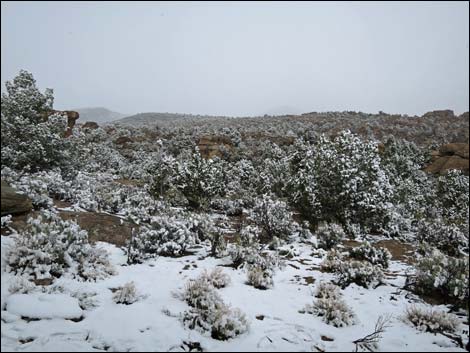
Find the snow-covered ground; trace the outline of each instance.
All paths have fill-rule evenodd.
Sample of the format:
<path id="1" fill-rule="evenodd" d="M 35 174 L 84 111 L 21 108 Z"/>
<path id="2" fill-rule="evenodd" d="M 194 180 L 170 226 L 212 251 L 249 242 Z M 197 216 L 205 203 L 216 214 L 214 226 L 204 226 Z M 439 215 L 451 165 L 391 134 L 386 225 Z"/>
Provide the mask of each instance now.
<path id="1" fill-rule="evenodd" d="M 420 332 L 400 319 L 407 307 L 420 299 L 401 289 L 405 280 L 406 264 L 394 260 L 388 270 L 387 284 L 374 289 L 366 289 L 353 285 L 343 290 L 344 299 L 357 316 L 356 324 L 348 327 L 336 328 L 326 324 L 319 318 L 307 313 L 302 313 L 305 306 L 313 301 L 313 291 L 319 282 L 332 279 L 332 274 L 320 272 L 318 266 L 322 259 L 313 256 L 311 246 L 299 243 L 294 244 L 296 256 L 286 261 L 286 266 L 275 273 L 273 289 L 260 290 L 246 284 L 246 272 L 228 267 L 221 267 L 231 278 L 231 285 L 217 290 L 227 304 L 241 309 L 250 321 L 250 331 L 229 341 L 218 341 L 205 334 L 184 327 L 176 315 L 188 309 L 188 305 L 173 294 L 183 289 L 187 281 L 200 275 L 203 270 L 230 264 L 230 258 L 218 259 L 206 256 L 206 250 L 201 248 L 197 254 L 180 258 L 161 257 L 139 265 L 126 266 L 126 257 L 121 249 L 106 243 L 97 244 L 109 251 L 119 274 L 95 283 L 85 283 L 63 278 L 56 280 L 52 286 L 40 287 L 28 294 L 10 294 L 9 287 L 16 281 L 11 274 L 5 272 L 4 257 L 13 239 L 1 236 L 2 262 L 1 285 L 1 351 L 189 351 L 192 342 L 199 342 L 203 351 L 355 351 L 354 341 L 372 332 L 379 315 L 392 314 L 391 326 L 385 331 L 377 349 L 381 351 L 462 351 L 446 336 Z M 112 291 L 130 281 L 134 282 L 143 299 L 131 305 L 115 304 Z M 461 324 L 459 333 L 469 329 Z"/>

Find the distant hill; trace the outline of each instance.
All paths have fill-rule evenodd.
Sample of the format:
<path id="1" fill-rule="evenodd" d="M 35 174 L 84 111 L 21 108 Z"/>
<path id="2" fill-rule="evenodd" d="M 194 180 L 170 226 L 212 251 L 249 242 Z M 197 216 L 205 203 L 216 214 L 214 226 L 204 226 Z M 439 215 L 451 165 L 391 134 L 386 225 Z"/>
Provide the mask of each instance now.
<path id="1" fill-rule="evenodd" d="M 273 116 L 292 115 L 298 115 L 302 113 L 301 111 L 291 106 L 279 106 L 266 111 L 263 115 Z"/>
<path id="2" fill-rule="evenodd" d="M 120 119 L 112 122 L 115 123 L 129 125 L 143 125 L 161 122 L 170 122 L 176 120 L 188 118 L 200 117 L 202 116 L 189 114 L 171 113 L 164 113 L 148 112 L 146 113 L 141 113 L 130 116 L 125 117 Z"/>
<path id="3" fill-rule="evenodd" d="M 124 114 L 112 111 L 106 108 L 100 107 L 95 107 L 91 108 L 86 108 L 72 109 L 79 113 L 79 118 L 78 123 L 84 123 L 88 121 L 92 121 L 96 122 L 100 124 L 111 122 L 126 116 L 126 114 Z"/>

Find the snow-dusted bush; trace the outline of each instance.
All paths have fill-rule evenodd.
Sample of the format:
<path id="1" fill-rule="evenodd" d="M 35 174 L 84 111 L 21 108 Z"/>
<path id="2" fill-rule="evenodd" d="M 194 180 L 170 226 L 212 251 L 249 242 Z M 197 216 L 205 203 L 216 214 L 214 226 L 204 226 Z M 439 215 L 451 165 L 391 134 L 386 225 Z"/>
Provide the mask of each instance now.
<path id="1" fill-rule="evenodd" d="M 7 216 L 2 216 L 1 219 L 1 228 L 5 228 L 9 226 L 12 222 L 12 216 L 10 215 L 5 215 Z"/>
<path id="2" fill-rule="evenodd" d="M 11 81 L 6 81 L 6 93 L 2 93 L 1 106 L 1 164 L 16 169 L 36 170 L 47 169 L 66 163 L 69 156 L 69 141 L 62 138 L 67 126 L 67 122 L 64 116 L 56 114 L 47 117 L 48 113 L 52 111 L 53 99 L 53 91 L 48 89 L 42 94 L 36 86 L 36 82 L 31 73 L 23 70 Z"/>
<path id="3" fill-rule="evenodd" d="M 349 251 L 349 256 L 355 260 L 366 261 L 373 265 L 378 265 L 383 267 L 381 268 L 388 268 L 391 257 L 391 253 L 385 248 L 381 247 L 374 247 L 368 242 L 366 242 L 358 247 L 354 248 Z"/>
<path id="4" fill-rule="evenodd" d="M 448 333 L 454 333 L 459 325 L 459 320 L 455 315 L 449 314 L 443 311 L 435 310 L 431 308 L 428 309 L 423 307 L 411 306 L 406 309 L 404 321 L 410 323 L 419 330 L 424 332 L 441 333 L 447 332 Z"/>
<path id="5" fill-rule="evenodd" d="M 206 280 L 209 283 L 214 287 L 217 288 L 223 288 L 229 285 L 231 281 L 230 276 L 223 272 L 221 268 L 217 266 L 213 271 L 209 272 L 206 271 L 201 275 L 202 279 Z"/>
<path id="6" fill-rule="evenodd" d="M 264 195 L 255 201 L 255 205 L 250 214 L 250 219 L 263 230 L 262 240 L 267 242 L 271 241 L 274 237 L 285 240 L 289 238 L 295 229 L 292 214 L 288 208 L 287 204 L 283 201 L 273 199 L 268 195 Z"/>
<path id="7" fill-rule="evenodd" d="M 316 298 L 329 299 L 337 299 L 341 298 L 341 295 L 340 288 L 336 285 L 330 282 L 325 282 L 323 281 L 319 283 L 318 287 L 317 287 L 314 295 Z"/>
<path id="8" fill-rule="evenodd" d="M 140 295 L 138 293 L 134 282 L 128 282 L 123 286 L 117 289 L 113 296 L 113 301 L 118 304 L 124 304 L 128 305 L 132 304 L 136 302 L 140 299 Z"/>
<path id="9" fill-rule="evenodd" d="M 315 293 L 315 297 L 317 298 L 312 305 L 307 306 L 306 311 L 320 317 L 326 323 L 338 327 L 348 326 L 354 324 L 355 320 L 355 316 L 352 310 L 343 299 L 339 287 L 331 283 L 325 282 L 321 282 Z"/>
<path id="10" fill-rule="evenodd" d="M 224 306 L 215 312 L 214 319 L 211 329 L 211 337 L 218 340 L 225 340 L 230 339 L 247 332 L 249 328 L 249 324 L 245 314 L 241 312 L 238 308 L 233 309 L 227 306 Z"/>
<path id="11" fill-rule="evenodd" d="M 47 173 L 45 178 L 38 175 L 32 175 L 26 174 L 20 178 L 17 182 L 11 184 L 16 188 L 19 192 L 24 194 L 30 198 L 34 207 L 37 208 L 51 208 L 53 205 L 53 200 L 49 195 L 48 186 L 44 179 L 48 180 L 47 179 Z"/>
<path id="12" fill-rule="evenodd" d="M 337 281 L 340 286 L 344 288 L 353 283 L 366 288 L 374 287 L 382 283 L 384 279 L 384 275 L 380 266 L 373 265 L 368 262 L 352 260 L 348 260 L 346 261 L 342 261 L 334 272 L 337 277 Z"/>
<path id="13" fill-rule="evenodd" d="M 469 185 L 469 176 L 464 175 L 462 171 L 456 170 L 449 170 L 446 174 L 438 178 L 437 189 L 437 199 L 440 204 L 444 218 L 449 221 L 458 225 L 462 225 L 466 224 L 468 230 L 469 214 L 469 200 L 470 196 Z M 467 249 L 468 247 L 468 235 L 467 237 Z"/>
<path id="14" fill-rule="evenodd" d="M 226 305 L 214 288 L 203 275 L 195 280 L 190 280 L 187 284 L 181 296 L 192 309 L 184 312 L 181 318 L 183 324 L 191 329 L 197 329 L 203 332 L 207 331 L 211 332 L 212 339 L 224 340 L 232 338 L 247 331 L 249 327 L 248 321 L 243 313 L 238 309 L 233 309 Z"/>
<path id="15" fill-rule="evenodd" d="M 128 263 L 134 263 L 141 262 L 146 259 L 154 257 L 158 255 L 167 256 L 180 256 L 184 254 L 187 248 L 195 244 L 197 240 L 197 235 L 190 230 L 187 220 L 181 219 L 175 216 L 169 216 L 163 215 L 158 217 L 152 217 L 150 225 L 142 225 L 138 233 L 131 238 L 128 248 Z"/>
<path id="16" fill-rule="evenodd" d="M 341 243 L 341 242 L 345 237 L 345 233 L 343 229 L 339 224 L 330 223 L 318 229 L 317 234 L 318 246 L 323 249 L 328 250 Z"/>
<path id="17" fill-rule="evenodd" d="M 207 207 L 214 196 L 224 195 L 224 180 L 225 166 L 224 162 L 217 158 L 207 160 L 203 158 L 197 149 L 189 158 L 177 162 L 173 185 L 185 196 L 188 201 L 190 206 L 194 208 Z"/>
<path id="18" fill-rule="evenodd" d="M 42 279 L 62 276 L 67 273 L 85 280 L 95 280 L 107 277 L 114 272 L 109 260 L 107 252 L 88 244 L 88 235 L 86 231 L 81 229 L 75 222 L 62 220 L 58 215 L 50 211 L 42 211 L 38 218 L 29 218 L 27 227 L 15 238 L 15 245 L 8 254 L 7 262 L 10 271 L 20 275 L 30 276 L 34 279 Z"/>
<path id="19" fill-rule="evenodd" d="M 260 289 L 267 289 L 272 288 L 274 284 L 273 280 L 273 276 L 274 272 L 271 268 L 263 268 L 260 266 L 253 265 L 249 267 L 247 273 L 247 282 L 254 287 Z"/>
<path id="20" fill-rule="evenodd" d="M 327 253 L 325 259 L 322 261 L 321 266 L 322 271 L 329 272 L 333 272 L 337 271 L 340 267 L 343 261 L 344 256 L 340 251 L 336 249 L 333 249 Z"/>
<path id="21" fill-rule="evenodd" d="M 443 298 L 450 298 L 459 302 L 463 305 L 469 301 L 469 262 L 468 257 L 460 258 L 455 258 L 447 256 L 435 248 L 431 253 L 427 253 L 416 263 L 414 276 L 410 279 L 414 289 L 417 293 L 428 294 L 438 291 Z"/>
<path id="22" fill-rule="evenodd" d="M 11 282 L 8 288 L 8 291 L 12 294 L 18 293 L 23 294 L 31 293 L 37 289 L 35 284 L 27 279 L 27 278 L 20 276 L 15 276 Z"/>
<path id="23" fill-rule="evenodd" d="M 446 224 L 442 218 L 437 218 L 430 221 L 424 220 L 420 221 L 418 225 L 418 231 L 416 237 L 418 241 L 427 243 L 451 256 L 460 256 L 469 253 L 469 240 L 468 232 L 461 231 L 463 229 L 455 224 Z"/>

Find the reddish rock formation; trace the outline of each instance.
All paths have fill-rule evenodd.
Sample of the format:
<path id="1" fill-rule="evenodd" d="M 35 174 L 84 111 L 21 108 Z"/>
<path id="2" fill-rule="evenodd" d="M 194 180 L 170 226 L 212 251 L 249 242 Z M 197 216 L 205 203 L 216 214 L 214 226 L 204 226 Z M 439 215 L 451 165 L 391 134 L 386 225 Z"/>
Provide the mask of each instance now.
<path id="1" fill-rule="evenodd" d="M 99 125 L 95 122 L 92 121 L 91 121 L 84 122 L 86 123 L 82 125 L 83 130 L 84 129 L 86 128 L 89 129 L 95 129 L 99 128 Z"/>
<path id="2" fill-rule="evenodd" d="M 233 148 L 233 144 L 229 137 L 223 136 L 204 136 L 199 139 L 198 144 L 199 150 L 202 156 L 207 159 L 212 158 L 216 156 L 219 157 L 223 157 L 223 148 L 230 150 Z"/>
<path id="3" fill-rule="evenodd" d="M 469 175 L 469 144 L 463 143 L 452 143 L 441 146 L 438 151 L 433 151 L 431 154 L 432 157 L 431 160 L 432 163 L 425 168 L 425 171 L 436 174 L 444 174 L 447 170 L 456 169 L 463 171 L 467 175 Z"/>
<path id="4" fill-rule="evenodd" d="M 124 136 L 120 136 L 113 142 L 118 145 L 122 145 L 124 146 L 133 141 L 132 140 L 130 137 Z"/>

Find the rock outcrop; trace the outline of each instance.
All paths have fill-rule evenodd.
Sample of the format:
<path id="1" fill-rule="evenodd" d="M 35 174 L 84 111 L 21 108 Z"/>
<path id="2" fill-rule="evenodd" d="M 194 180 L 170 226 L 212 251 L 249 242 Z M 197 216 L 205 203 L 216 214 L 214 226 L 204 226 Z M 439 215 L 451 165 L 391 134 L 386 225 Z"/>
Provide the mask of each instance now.
<path id="1" fill-rule="evenodd" d="M 82 129 L 98 129 L 99 127 L 98 123 L 92 121 L 88 121 L 86 122 L 82 125 Z"/>
<path id="2" fill-rule="evenodd" d="M 75 125 L 77 119 L 78 121 L 79 117 L 79 113 L 75 111 L 66 111 L 52 110 L 41 115 L 44 120 L 47 120 L 49 116 L 53 115 L 54 114 L 62 114 L 66 116 L 67 118 L 67 129 L 65 132 L 65 137 L 69 137 L 72 133 L 72 130 Z"/>
<path id="3" fill-rule="evenodd" d="M 26 213 L 32 210 L 32 202 L 27 196 L 17 193 L 16 190 L 11 187 L 5 182 L 1 180 L 1 216 L 12 214 L 19 214 Z"/>
<path id="4" fill-rule="evenodd" d="M 225 136 L 206 136 L 200 138 L 198 142 L 198 147 L 201 154 L 204 158 L 208 159 L 212 158 L 216 156 L 218 157 L 222 157 L 224 153 L 224 150 L 230 150 L 233 148 L 233 144 L 230 138 Z"/>
<path id="5" fill-rule="evenodd" d="M 431 164 L 426 167 L 425 171 L 436 174 L 444 174 L 448 170 L 454 169 L 461 170 L 464 174 L 469 175 L 469 144 L 465 143 L 452 143 L 441 146 L 438 150 L 431 153 L 432 157 Z"/>

